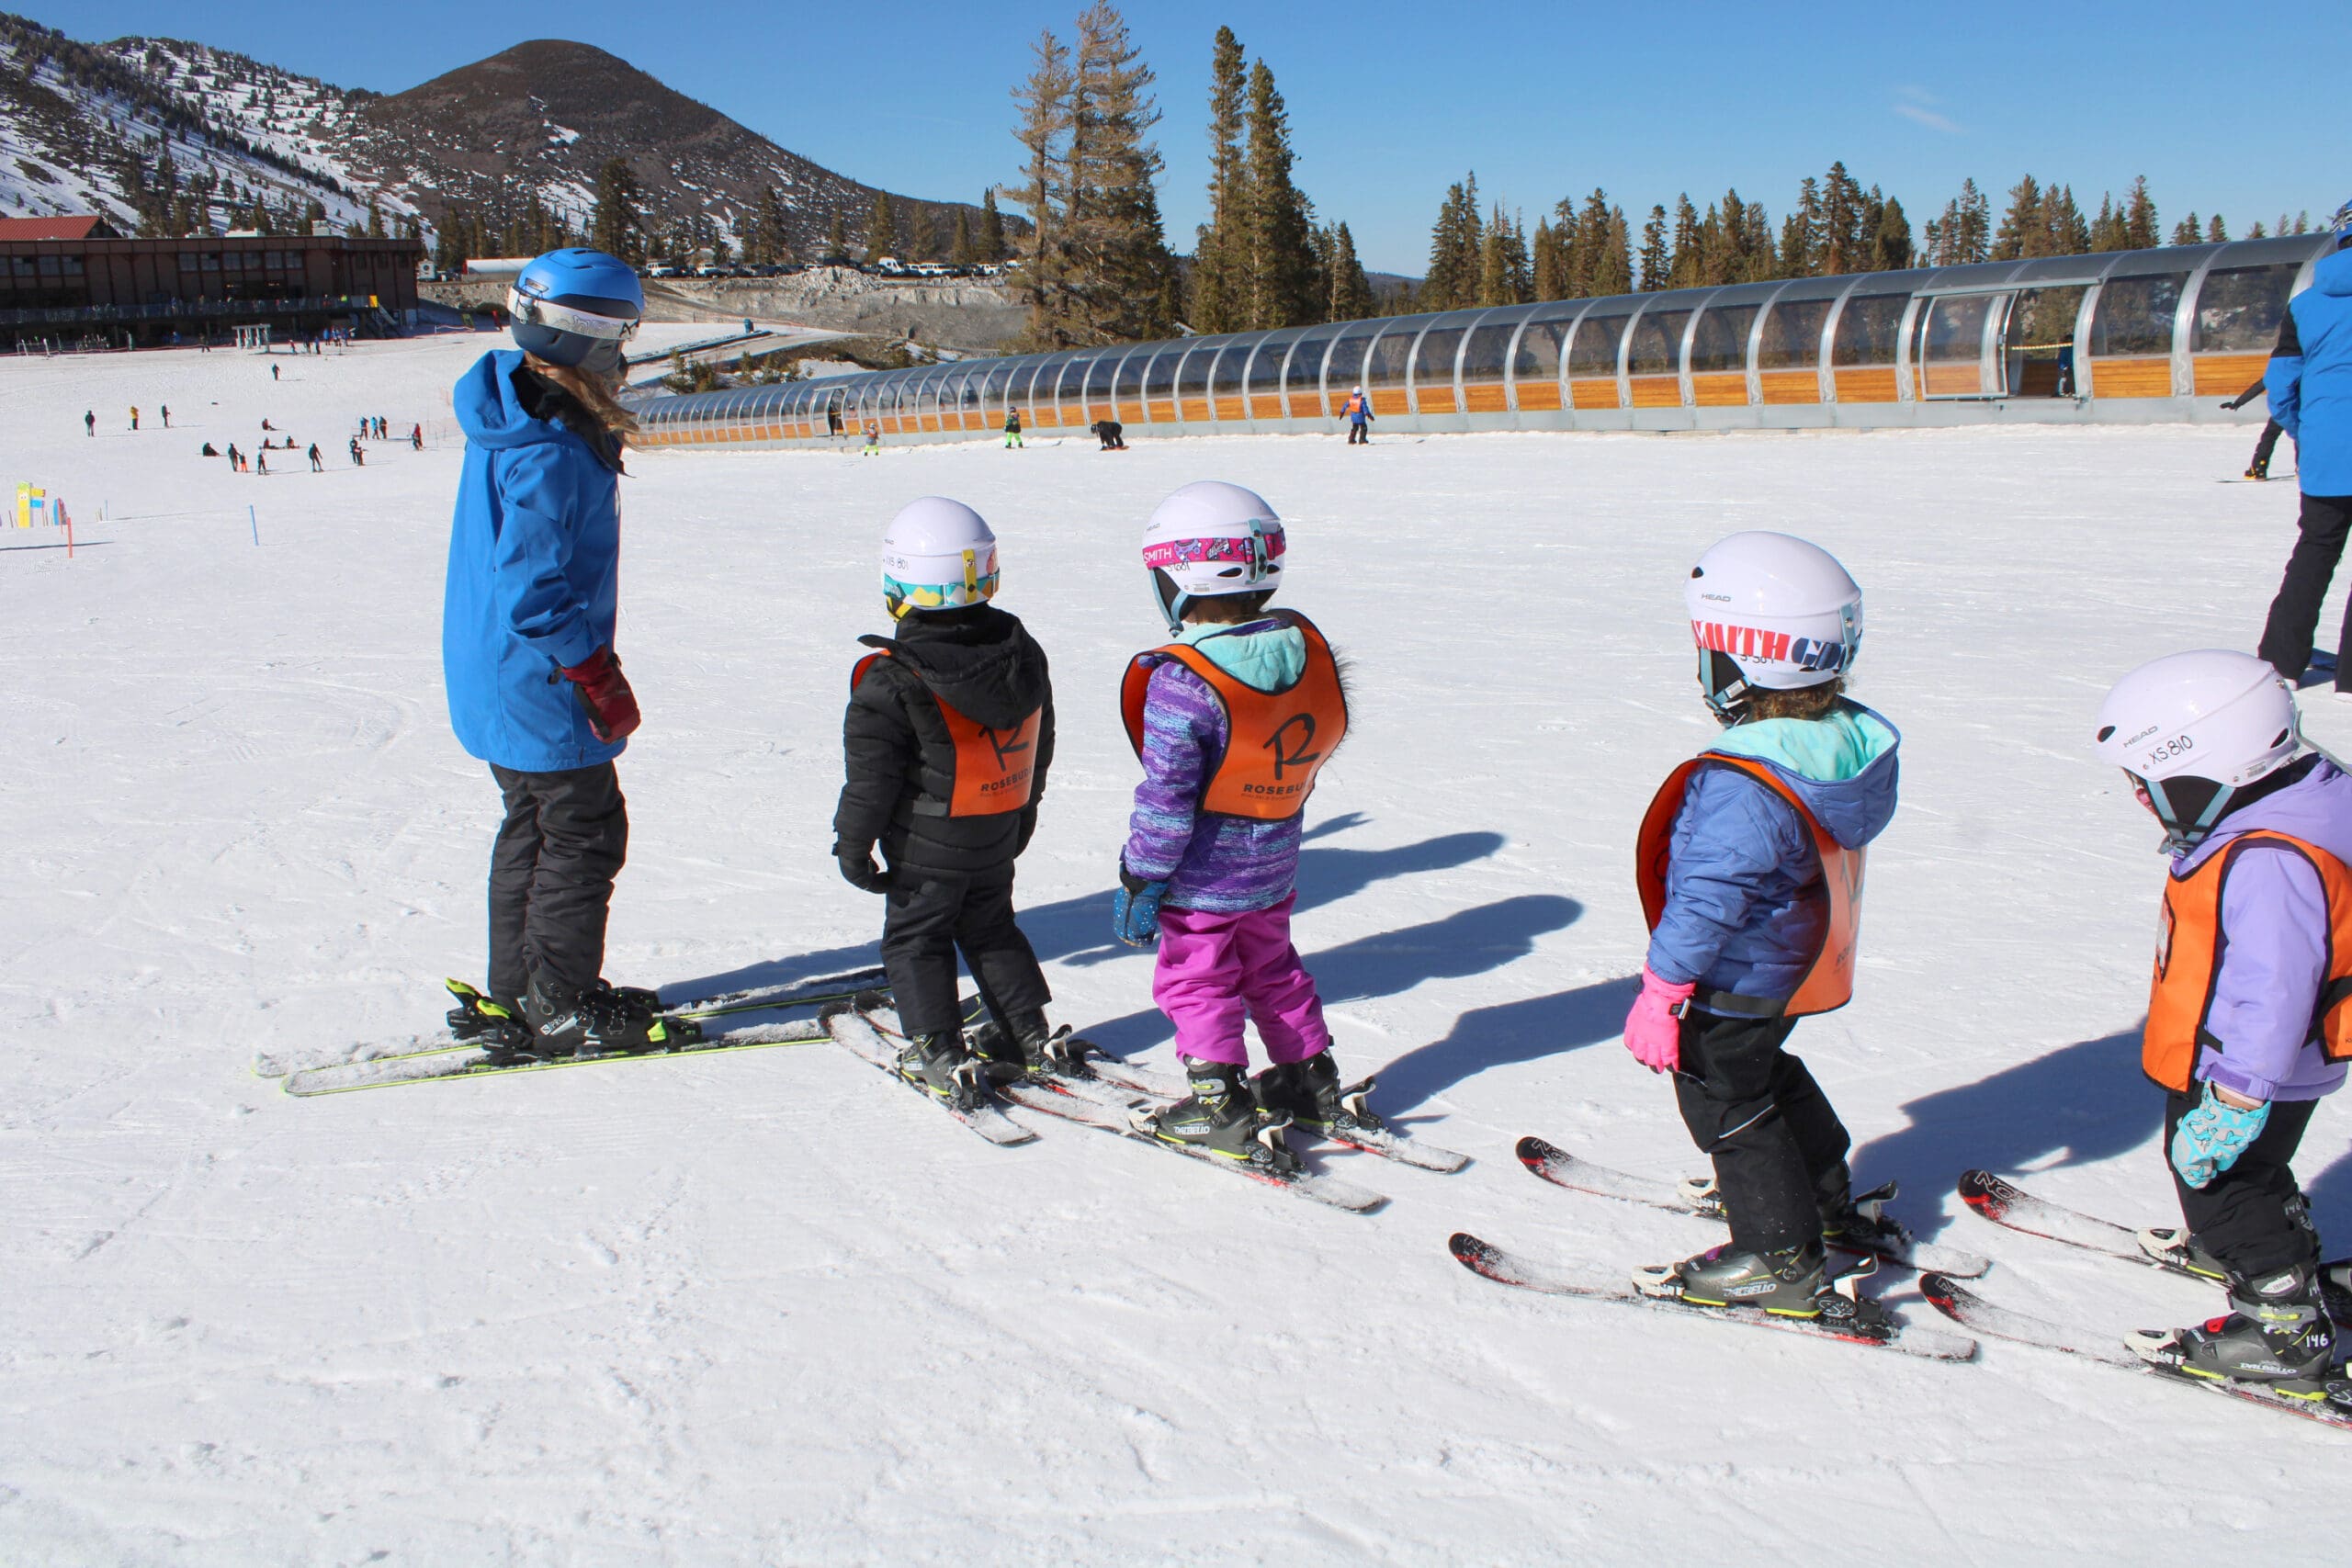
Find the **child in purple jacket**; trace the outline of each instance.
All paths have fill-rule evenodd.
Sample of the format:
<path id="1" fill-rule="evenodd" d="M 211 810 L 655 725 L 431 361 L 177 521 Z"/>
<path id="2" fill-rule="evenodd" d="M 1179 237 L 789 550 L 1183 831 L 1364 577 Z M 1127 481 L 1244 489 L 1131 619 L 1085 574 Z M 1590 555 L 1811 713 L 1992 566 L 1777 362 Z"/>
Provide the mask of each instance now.
<path id="1" fill-rule="evenodd" d="M 2319 1239 L 2290 1164 L 2319 1100 L 2342 1085 L 2352 1049 L 2352 781 L 2323 754 L 2302 752 L 2292 691 L 2268 662 L 2242 653 L 2209 650 L 2162 658 L 2130 673 L 2110 691 L 2098 717 L 2098 754 L 2125 770 L 2140 800 L 2164 825 L 2170 863 L 2143 1043 L 2143 1069 L 2166 1093 L 2165 1144 L 2187 1227 L 2143 1230 L 2140 1245 L 2161 1265 L 2224 1283 L 2230 1313 L 2191 1328 L 2134 1332 L 2126 1344 L 2150 1363 L 2188 1376 L 2256 1383 L 2276 1394 L 2352 1408 L 2352 1383 L 2342 1382 L 2332 1314 L 2344 1312 L 2346 1280 L 2322 1268 Z"/>
<path id="2" fill-rule="evenodd" d="M 1157 509 L 1147 529 L 1143 558 L 1173 641 L 1132 661 L 1121 697 L 1127 730 L 1144 765 L 1114 906 L 1117 934 L 1131 946 L 1159 945 L 1153 998 L 1173 1023 L 1192 1096 L 1136 1121 L 1159 1138 L 1285 1171 L 1297 1163 L 1279 1135 L 1289 1121 L 1328 1129 L 1337 1118 L 1361 1114 L 1361 1090 L 1341 1089 L 1315 985 L 1289 933 L 1306 801 L 1317 772 L 1345 734 L 1346 707 L 1338 665 L 1326 641 L 1302 615 L 1263 609 L 1282 572 L 1284 540 L 1280 520 L 1261 496 L 1239 487 L 1208 480 L 1182 487 Z M 1244 1020 L 1254 1021 L 1273 1066 L 1250 1085 Z"/>

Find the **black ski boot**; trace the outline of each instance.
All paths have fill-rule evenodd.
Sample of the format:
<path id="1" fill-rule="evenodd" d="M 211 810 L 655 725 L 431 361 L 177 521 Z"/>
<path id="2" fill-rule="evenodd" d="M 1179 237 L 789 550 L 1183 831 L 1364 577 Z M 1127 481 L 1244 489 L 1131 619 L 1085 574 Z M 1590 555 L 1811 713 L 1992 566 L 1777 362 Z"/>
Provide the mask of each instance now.
<path id="1" fill-rule="evenodd" d="M 2182 1227 L 2148 1227 L 2137 1233 L 2138 1245 L 2150 1258 L 2168 1268 L 2226 1285 L 2230 1273 L 2225 1266 L 2198 1245 L 2193 1235 Z"/>
<path id="2" fill-rule="evenodd" d="M 1252 1083 L 1258 1105 L 1269 1115 L 1285 1117 L 1299 1126 L 1326 1136 L 1352 1130 L 1369 1133 L 1383 1131 L 1383 1122 L 1363 1106 L 1376 1081 L 1370 1078 L 1344 1088 L 1331 1053 L 1327 1049 L 1297 1062 L 1275 1065 L 1256 1076 Z"/>
<path id="3" fill-rule="evenodd" d="M 1776 1315 L 1814 1319 L 1823 1314 L 1825 1295 L 1829 1295 L 1823 1247 L 1817 1242 L 1760 1254 L 1726 1243 L 1675 1264 L 1646 1267 L 1634 1270 L 1634 1284 L 1644 1294 L 1703 1306 L 1756 1308 Z"/>
<path id="4" fill-rule="evenodd" d="M 463 981 L 448 978 L 444 983 L 459 1004 L 445 1016 L 451 1034 L 459 1041 L 477 1042 L 492 1050 L 521 1051 L 528 1048 L 532 1034 L 520 1001 L 486 996 Z"/>
<path id="5" fill-rule="evenodd" d="M 2247 479 L 2260 481 L 2267 479 L 2267 459 L 2262 459 L 2252 463 L 2243 477 Z"/>
<path id="6" fill-rule="evenodd" d="M 1883 1213 L 1884 1207 L 1898 1195 L 1897 1182 L 1891 1180 L 1857 1197 L 1852 1192 L 1849 1168 L 1842 1160 L 1816 1183 L 1816 1199 L 1822 1221 L 1825 1246 L 1855 1254 L 1882 1254 L 1907 1244 L 1912 1238 L 1907 1229 Z"/>
<path id="7" fill-rule="evenodd" d="M 1155 1110 L 1136 1110 L 1131 1118 L 1138 1131 L 1213 1155 L 1286 1173 L 1298 1169 L 1298 1160 L 1281 1135 L 1288 1124 L 1287 1117 L 1263 1117 L 1249 1089 L 1245 1066 L 1180 1057 L 1187 1074 L 1191 1095 L 1172 1105 Z"/>
<path id="8" fill-rule="evenodd" d="M 532 1032 L 526 1054 L 545 1057 L 646 1053 L 692 1042 L 700 1037 L 699 1027 L 689 1021 L 660 1018 L 645 999 L 651 994 L 639 990 L 623 991 L 599 982 L 591 987 L 576 987 L 544 971 L 533 976 L 524 1001 L 524 1016 Z"/>
<path id="9" fill-rule="evenodd" d="M 2324 1299 L 2321 1267 L 2313 1261 L 2278 1271 L 2258 1280 L 2231 1275 L 2227 1300 L 2232 1312 L 2194 1327 L 2174 1330 L 2139 1330 L 2126 1336 L 2126 1346 L 2144 1360 L 2195 1377 L 2261 1384 L 2283 1395 L 2324 1400 L 2335 1360 L 2335 1329 Z"/>
<path id="10" fill-rule="evenodd" d="M 985 1062 L 967 1050 L 961 1032 L 944 1031 L 911 1037 L 898 1055 L 898 1069 L 905 1080 L 956 1108 L 969 1110 L 987 1098 L 988 1079 Z"/>
<path id="11" fill-rule="evenodd" d="M 975 999 L 965 1014 L 967 1020 L 978 1019 L 967 1026 L 965 1038 L 971 1052 L 985 1062 L 989 1079 L 1002 1084 L 1033 1074 L 1081 1079 L 1094 1076 L 1085 1065 L 1086 1043 L 1073 1035 L 1068 1026 L 1052 1029 L 1042 1010 L 1026 1010 L 1010 1014 L 1007 1026 L 1000 1023 Z"/>

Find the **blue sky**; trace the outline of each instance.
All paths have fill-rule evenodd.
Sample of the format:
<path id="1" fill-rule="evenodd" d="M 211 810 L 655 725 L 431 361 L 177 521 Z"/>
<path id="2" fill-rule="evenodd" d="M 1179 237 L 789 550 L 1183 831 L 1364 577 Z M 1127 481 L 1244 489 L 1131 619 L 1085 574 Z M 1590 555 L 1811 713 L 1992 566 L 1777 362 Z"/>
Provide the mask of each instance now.
<path id="1" fill-rule="evenodd" d="M 1841 157 L 1857 177 L 1902 198 L 1917 228 L 1972 175 L 1996 197 L 2024 172 L 2069 183 L 2086 208 L 2145 173 L 2167 228 L 2188 210 L 2224 213 L 2233 232 L 2302 208 L 2320 220 L 2352 195 L 2352 130 L 2343 107 L 2352 5 L 2144 3 L 2131 5 L 1490 6 L 1464 11 L 1430 0 L 1213 7 L 1136 0 L 1126 15 L 1160 82 L 1169 231 L 1182 250 L 1204 214 L 1205 95 L 1211 37 L 1224 20 L 1273 69 L 1292 115 L 1300 183 L 1325 219 L 1348 220 L 1367 265 L 1419 275 L 1430 225 L 1447 185 L 1475 168 L 1483 192 L 1534 216 L 1563 196 L 1605 186 L 1634 220 L 1687 188 L 1701 206 L 1729 185 L 1781 216 L 1802 177 Z M 85 40 L 142 33 L 195 38 L 345 85 L 395 92 L 532 37 L 564 36 L 602 46 L 790 148 L 851 176 L 917 196 L 971 198 L 1015 172 L 1009 93 L 1041 28 L 1069 35 L 1079 0 L 831 6 L 714 0 L 666 8 L 593 0 L 534 8 L 408 0 L 394 7 L 285 0 L 194 5 L 150 0 L 12 0 L 20 12 Z"/>

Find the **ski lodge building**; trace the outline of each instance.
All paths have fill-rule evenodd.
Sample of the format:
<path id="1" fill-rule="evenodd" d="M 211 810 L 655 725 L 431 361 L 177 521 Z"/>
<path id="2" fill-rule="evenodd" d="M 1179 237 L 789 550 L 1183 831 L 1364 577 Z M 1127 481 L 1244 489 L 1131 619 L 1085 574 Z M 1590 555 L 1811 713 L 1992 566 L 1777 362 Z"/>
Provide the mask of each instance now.
<path id="1" fill-rule="evenodd" d="M 201 235 L 177 239 L 126 239 L 99 216 L 0 219 L 0 340 L 77 339 L 92 335 L 144 344 L 226 336 L 232 327 L 268 325 L 278 337 L 306 337 L 330 326 L 368 335 L 392 333 L 414 320 L 416 267 L 424 250 L 417 240 L 354 238 L 339 235 Z"/>

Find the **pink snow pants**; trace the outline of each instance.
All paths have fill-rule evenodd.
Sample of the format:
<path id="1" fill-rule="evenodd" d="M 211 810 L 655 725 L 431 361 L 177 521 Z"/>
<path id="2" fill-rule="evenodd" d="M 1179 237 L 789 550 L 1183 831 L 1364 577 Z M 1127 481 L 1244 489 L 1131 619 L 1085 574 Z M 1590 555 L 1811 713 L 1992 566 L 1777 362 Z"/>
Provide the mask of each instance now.
<path id="1" fill-rule="evenodd" d="M 1179 1053 L 1194 1059 L 1247 1066 L 1244 1019 L 1254 1021 L 1272 1061 L 1279 1064 L 1303 1060 L 1329 1048 L 1329 1041 L 1314 980 L 1304 966 L 1289 935 L 1295 894 L 1269 908 L 1239 914 L 1163 908 L 1152 998 L 1174 1024 Z"/>

